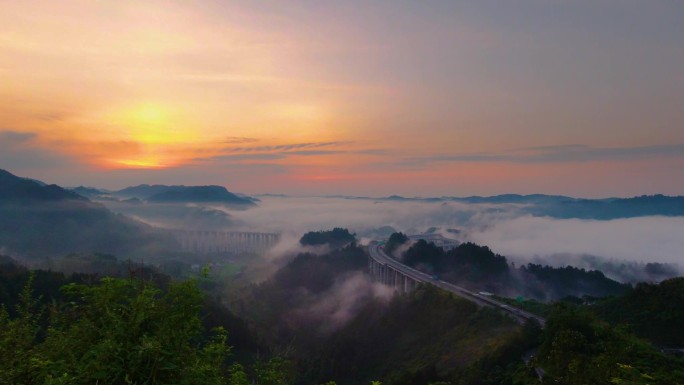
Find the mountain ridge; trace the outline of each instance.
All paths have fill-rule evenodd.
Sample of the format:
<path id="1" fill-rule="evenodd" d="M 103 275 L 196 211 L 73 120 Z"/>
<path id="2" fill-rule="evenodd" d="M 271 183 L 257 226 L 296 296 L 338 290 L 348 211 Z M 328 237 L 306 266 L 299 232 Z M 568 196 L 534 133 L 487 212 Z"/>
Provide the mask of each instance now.
<path id="1" fill-rule="evenodd" d="M 256 199 L 246 196 L 241 196 L 227 190 L 224 186 L 212 185 L 197 186 L 175 185 L 157 185 L 142 184 L 140 185 L 132 186 L 113 192 L 114 195 L 124 198 L 136 198 L 158 203 L 181 203 L 185 202 L 220 203 L 224 203 L 249 206 L 255 204 Z"/>

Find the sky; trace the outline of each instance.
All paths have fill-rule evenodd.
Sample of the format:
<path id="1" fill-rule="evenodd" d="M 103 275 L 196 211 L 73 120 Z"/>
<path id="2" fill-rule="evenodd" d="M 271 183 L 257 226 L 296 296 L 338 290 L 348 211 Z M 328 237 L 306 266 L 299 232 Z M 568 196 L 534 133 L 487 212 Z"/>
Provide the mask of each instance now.
<path id="1" fill-rule="evenodd" d="M 684 4 L 680 1 L 595 0 L 360 1 L 85 1 L 3 0 L 0 11 L 0 169 L 66 186 L 85 185 L 114 189 L 141 183 L 218 184 L 245 193 L 455 196 L 513 193 L 544 193 L 591 197 L 684 193 Z"/>

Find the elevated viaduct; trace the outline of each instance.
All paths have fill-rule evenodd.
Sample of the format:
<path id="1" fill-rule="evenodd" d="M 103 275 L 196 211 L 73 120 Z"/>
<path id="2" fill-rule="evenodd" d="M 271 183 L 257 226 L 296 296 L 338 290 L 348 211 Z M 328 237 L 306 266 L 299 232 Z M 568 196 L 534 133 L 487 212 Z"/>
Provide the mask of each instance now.
<path id="1" fill-rule="evenodd" d="M 280 238 L 280 234 L 274 233 L 246 232 L 231 232 L 215 231 L 193 230 L 172 230 L 171 232 L 180 245 L 183 251 L 192 252 L 202 254 L 221 252 L 237 253 L 244 252 L 251 252 L 260 253 L 264 252 L 276 244 Z"/>
<path id="2" fill-rule="evenodd" d="M 535 320 L 544 326 L 546 322 L 544 318 L 496 300 L 486 295 L 474 292 L 453 284 L 438 279 L 423 272 L 414 269 L 387 255 L 379 242 L 371 242 L 368 247 L 369 255 L 369 271 L 376 281 L 392 287 L 401 292 L 409 292 L 416 288 L 419 284 L 424 283 L 430 284 L 473 302 L 480 306 L 485 306 L 495 308 L 505 313 L 510 315 L 520 323 L 523 323 L 528 320 Z"/>

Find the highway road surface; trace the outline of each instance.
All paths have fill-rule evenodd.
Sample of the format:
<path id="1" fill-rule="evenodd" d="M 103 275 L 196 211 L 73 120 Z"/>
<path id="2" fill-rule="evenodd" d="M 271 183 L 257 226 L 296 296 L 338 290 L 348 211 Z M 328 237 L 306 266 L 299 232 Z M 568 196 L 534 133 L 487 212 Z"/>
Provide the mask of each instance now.
<path id="1" fill-rule="evenodd" d="M 496 308 L 505 312 L 522 324 L 529 319 L 534 319 L 538 321 L 542 327 L 545 325 L 545 319 L 541 317 L 499 301 L 495 300 L 489 296 L 480 294 L 441 280 L 435 279 L 430 275 L 417 270 L 405 265 L 397 260 L 388 256 L 384 251 L 380 243 L 374 241 L 369 244 L 368 248 L 370 257 L 379 263 L 386 265 L 419 282 L 431 284 L 456 295 L 474 302 L 480 306 L 486 306 Z"/>

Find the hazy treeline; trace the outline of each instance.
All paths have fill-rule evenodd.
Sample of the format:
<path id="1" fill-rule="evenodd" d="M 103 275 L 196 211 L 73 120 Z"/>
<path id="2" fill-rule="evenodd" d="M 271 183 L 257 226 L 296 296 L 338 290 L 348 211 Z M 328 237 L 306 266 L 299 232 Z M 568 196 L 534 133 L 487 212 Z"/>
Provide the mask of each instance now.
<path id="1" fill-rule="evenodd" d="M 630 290 L 632 286 L 611 280 L 598 270 L 587 270 L 570 266 L 556 267 L 530 263 L 517 267 L 514 262 L 509 263 L 506 257 L 494 253 L 489 247 L 467 242 L 447 251 L 432 243 L 421 239 L 412 243 L 404 234 L 399 233 L 391 235 L 385 249 L 393 252 L 394 256 L 407 265 L 437 276 L 441 279 L 478 290 L 490 291 L 499 295 L 515 297 L 519 295 L 542 300 L 556 300 L 569 296 L 581 297 L 586 296 L 599 297 L 622 294 Z"/>

